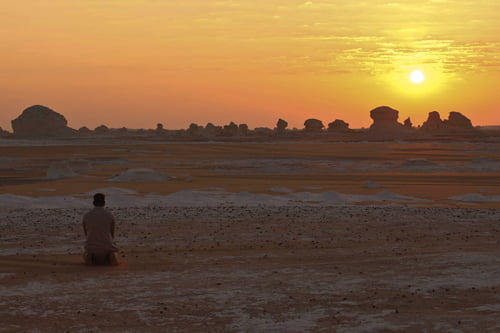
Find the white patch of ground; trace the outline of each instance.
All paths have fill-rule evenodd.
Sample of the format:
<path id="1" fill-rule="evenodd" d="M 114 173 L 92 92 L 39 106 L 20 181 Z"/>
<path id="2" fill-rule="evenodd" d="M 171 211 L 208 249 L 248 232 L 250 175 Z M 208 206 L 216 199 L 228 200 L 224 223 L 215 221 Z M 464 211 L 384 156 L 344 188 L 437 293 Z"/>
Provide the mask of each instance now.
<path id="1" fill-rule="evenodd" d="M 129 169 L 124 172 L 109 179 L 107 181 L 118 182 L 158 182 L 167 181 L 173 179 L 173 177 L 161 172 L 152 169 L 146 168 L 135 168 L 133 169 Z"/>
<path id="2" fill-rule="evenodd" d="M 124 188 L 114 187 L 108 187 L 106 188 L 100 188 L 89 191 L 83 194 L 80 195 L 83 196 L 92 196 L 96 193 L 103 193 L 107 196 L 112 195 L 133 195 L 137 194 L 137 192 L 133 190 Z"/>
<path id="3" fill-rule="evenodd" d="M 65 162 L 54 162 L 49 165 L 46 178 L 49 179 L 59 179 L 66 178 L 77 177 L 79 176 L 71 167 L 68 163 L 69 162 L 63 161 Z"/>
<path id="4" fill-rule="evenodd" d="M 375 182 L 369 180 L 365 182 L 363 186 L 365 188 L 380 188 L 384 187 L 384 186 Z"/>
<path id="5" fill-rule="evenodd" d="M 397 169 L 400 171 L 415 172 L 432 172 L 448 170 L 448 167 L 442 165 L 432 161 L 422 158 L 415 158 L 411 159 L 408 159 L 399 165 Z"/>
<path id="6" fill-rule="evenodd" d="M 4 194 L 0 195 L 0 207 L 11 208 L 25 207 L 36 208 L 75 208 L 89 206 L 89 199 L 84 197 L 92 196 L 96 193 L 105 193 L 108 206 L 121 207 L 174 206 L 193 206 L 200 207 L 225 206 L 229 205 L 236 206 L 292 206 L 304 204 L 327 205 L 348 205 L 365 202 L 421 202 L 426 200 L 387 191 L 383 191 L 372 195 L 356 194 L 345 194 L 333 191 L 327 191 L 319 193 L 305 192 L 298 192 L 279 194 L 275 195 L 244 192 L 228 192 L 216 189 L 211 191 L 201 190 L 186 190 L 173 193 L 169 195 L 156 195 L 136 196 L 137 192 L 128 189 L 118 188 L 102 188 L 71 196 L 33 197 Z"/>
<path id="7" fill-rule="evenodd" d="M 489 158 L 483 156 L 473 160 L 465 164 L 464 167 L 469 170 L 477 172 L 500 172 L 500 160 L 496 160 Z"/>
<path id="8" fill-rule="evenodd" d="M 469 193 L 467 194 L 459 195 L 450 197 L 447 199 L 466 202 L 500 202 L 500 196 L 496 195 L 489 196 L 478 193 Z"/>
<path id="9" fill-rule="evenodd" d="M 306 186 L 301 189 L 308 191 L 313 190 L 319 190 L 323 189 L 323 187 L 315 186 Z"/>
<path id="10" fill-rule="evenodd" d="M 290 193 L 294 191 L 286 187 L 280 186 L 275 186 L 270 189 L 271 192 L 280 193 Z"/>
<path id="11" fill-rule="evenodd" d="M 440 270 L 436 270 L 437 274 L 433 275 L 420 275 L 417 270 L 408 276 L 399 275 L 397 279 L 391 278 L 385 279 L 385 283 L 394 286 L 406 287 L 410 291 L 424 294 L 428 294 L 440 289 L 460 289 L 483 288 L 494 287 L 500 285 L 500 260 L 499 258 L 479 253 L 465 253 L 461 255 L 451 255 L 434 260 L 431 264 L 435 267 L 447 267 Z M 428 261 L 424 266 L 429 267 Z"/>

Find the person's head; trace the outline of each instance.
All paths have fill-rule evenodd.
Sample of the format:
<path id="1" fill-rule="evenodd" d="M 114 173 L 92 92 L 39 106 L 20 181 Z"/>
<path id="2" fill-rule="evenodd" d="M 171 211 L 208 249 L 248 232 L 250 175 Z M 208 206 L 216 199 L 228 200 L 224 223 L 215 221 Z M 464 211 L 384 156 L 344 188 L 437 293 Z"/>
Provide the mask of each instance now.
<path id="1" fill-rule="evenodd" d="M 101 193 L 96 193 L 93 198 L 93 202 L 94 206 L 98 207 L 102 207 L 105 206 L 105 195 Z"/>

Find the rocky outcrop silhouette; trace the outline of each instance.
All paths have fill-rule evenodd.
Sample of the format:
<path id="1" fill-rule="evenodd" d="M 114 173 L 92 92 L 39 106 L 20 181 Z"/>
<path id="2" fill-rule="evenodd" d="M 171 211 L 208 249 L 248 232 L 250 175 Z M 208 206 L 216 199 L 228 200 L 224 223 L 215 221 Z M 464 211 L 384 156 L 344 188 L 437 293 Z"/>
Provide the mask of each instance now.
<path id="1" fill-rule="evenodd" d="M 409 129 L 413 128 L 413 122 L 412 124 L 411 120 L 409 116 L 407 119 L 406 118 L 403 124 L 404 126 L 405 127 Z"/>
<path id="2" fill-rule="evenodd" d="M 5 137 L 9 137 L 10 135 L 10 133 L 8 131 L 4 130 L 0 127 L 0 137 L 5 138 Z"/>
<path id="3" fill-rule="evenodd" d="M 305 128 L 304 129 L 305 132 L 314 133 L 320 133 L 324 127 L 324 126 L 321 120 L 315 119 L 307 119 L 304 123 Z"/>
<path id="4" fill-rule="evenodd" d="M 214 137 L 222 134 L 223 130 L 224 129 L 220 126 L 217 126 L 210 122 L 206 124 L 204 132 L 207 137 Z"/>
<path id="5" fill-rule="evenodd" d="M 427 120 L 423 123 L 420 129 L 423 131 L 436 131 L 442 129 L 444 125 L 444 121 L 441 118 L 439 112 L 435 111 L 431 111 L 433 112 L 429 112 Z"/>
<path id="6" fill-rule="evenodd" d="M 328 124 L 328 131 L 331 132 L 348 132 L 349 130 L 349 124 L 342 120 L 338 119 L 336 119 L 336 120 Z"/>
<path id="7" fill-rule="evenodd" d="M 67 126 L 67 121 L 65 117 L 47 107 L 40 105 L 35 105 L 25 109 L 19 117 L 11 121 L 11 122 L 15 137 L 34 138 L 41 138 L 66 137 L 75 135 L 77 131 Z"/>
<path id="8" fill-rule="evenodd" d="M 474 128 L 471 121 L 465 116 L 458 112 L 453 111 L 449 113 L 448 119 L 444 120 L 441 119 L 439 112 L 433 111 L 429 112 L 427 120 L 422 124 L 421 129 L 422 131 L 433 132 L 445 132 L 454 131 L 473 130 Z"/>
<path id="9" fill-rule="evenodd" d="M 387 140 L 408 138 L 414 135 L 414 130 L 398 122 L 399 114 L 400 112 L 387 106 L 380 106 L 370 111 L 370 116 L 373 120 L 373 123 L 367 132 L 367 140 Z"/>
<path id="10" fill-rule="evenodd" d="M 237 126 L 234 122 L 230 122 L 230 124 L 226 125 L 224 125 L 223 130 L 223 135 L 226 136 L 234 136 L 238 135 L 238 124 Z"/>
<path id="11" fill-rule="evenodd" d="M 460 112 L 453 111 L 449 113 L 449 115 L 448 120 L 445 120 L 445 127 L 451 129 L 470 130 L 474 128 L 470 119 L 460 113 Z"/>
<path id="12" fill-rule="evenodd" d="M 94 129 L 94 133 L 97 134 L 106 134 L 110 133 L 110 129 L 105 125 L 101 125 L 99 126 Z"/>
<path id="13" fill-rule="evenodd" d="M 194 136 L 201 134 L 200 133 L 202 129 L 203 131 L 203 127 L 195 123 L 191 123 L 188 128 L 187 131 L 189 135 Z"/>
<path id="14" fill-rule="evenodd" d="M 288 122 L 280 118 L 279 119 L 277 122 L 276 127 L 274 130 L 278 133 L 281 134 L 285 132 L 287 127 L 288 127 Z"/>
<path id="15" fill-rule="evenodd" d="M 90 135 L 92 131 L 88 128 L 88 127 L 84 126 L 78 129 L 78 131 L 79 135 L 83 135 L 85 136 Z"/>
<path id="16" fill-rule="evenodd" d="M 403 129 L 403 125 L 398 122 L 399 113 L 400 112 L 387 106 L 382 106 L 374 109 L 370 111 L 370 116 L 374 122 L 370 127 L 370 131 L 395 131 L 393 130 L 399 131 Z"/>
<path id="17" fill-rule="evenodd" d="M 249 128 L 247 124 L 239 124 L 238 127 L 239 134 L 245 136 L 249 134 Z"/>
<path id="18" fill-rule="evenodd" d="M 158 135 L 162 135 L 167 133 L 167 132 L 164 128 L 163 124 L 161 123 L 157 123 L 156 130 L 155 128 L 155 133 Z"/>

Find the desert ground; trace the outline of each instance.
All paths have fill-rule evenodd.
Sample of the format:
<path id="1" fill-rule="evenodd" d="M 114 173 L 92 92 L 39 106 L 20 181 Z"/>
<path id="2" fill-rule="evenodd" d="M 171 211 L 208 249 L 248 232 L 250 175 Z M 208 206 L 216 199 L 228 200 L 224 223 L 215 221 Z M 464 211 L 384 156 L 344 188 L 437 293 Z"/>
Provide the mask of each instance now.
<path id="1" fill-rule="evenodd" d="M 500 142 L 309 142 L 239 143 L 83 142 L 0 140 L 0 332 L 499 332 L 498 314 L 500 310 Z M 117 267 L 85 267 L 81 257 L 84 239 L 80 218 L 91 206 L 91 197 L 96 191 L 107 194 L 107 205 L 117 218 L 116 240 L 122 264 Z"/>

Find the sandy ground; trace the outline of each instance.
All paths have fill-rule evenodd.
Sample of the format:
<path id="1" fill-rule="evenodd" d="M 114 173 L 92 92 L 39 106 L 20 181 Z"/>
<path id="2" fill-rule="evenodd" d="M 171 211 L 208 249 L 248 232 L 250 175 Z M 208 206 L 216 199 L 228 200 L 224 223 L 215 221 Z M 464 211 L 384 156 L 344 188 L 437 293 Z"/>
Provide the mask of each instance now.
<path id="1" fill-rule="evenodd" d="M 0 332 L 439 332 L 499 332 L 500 236 L 498 145 L 485 143 L 465 144 L 358 144 L 306 143 L 302 144 L 202 144 L 112 145 L 0 146 L 0 154 L 0 207 Z M 81 217 L 89 204 L 87 191 L 109 187 L 128 189 L 127 196 L 110 196 L 110 208 L 118 218 L 117 239 L 123 264 L 118 267 L 85 267 L 81 261 L 82 238 Z M 329 191 L 373 199 L 394 197 L 379 194 L 381 190 L 417 199 L 343 202 L 332 201 L 314 202 L 295 200 L 308 194 L 321 195 Z M 165 196 L 206 188 L 207 195 L 164 201 Z M 140 168 L 149 168 L 154 174 L 126 172 Z M 231 195 L 242 200 L 224 204 L 224 198 Z M 67 198 L 80 198 L 82 202 L 65 203 Z M 62 199 L 58 209 L 49 198 Z M 43 209 L 31 205 L 45 199 Z M 213 192 L 223 192 L 213 204 Z M 278 195 L 286 201 L 272 201 Z M 134 198 L 143 206 L 133 206 Z M 120 175 L 120 182 L 109 180 Z"/>

